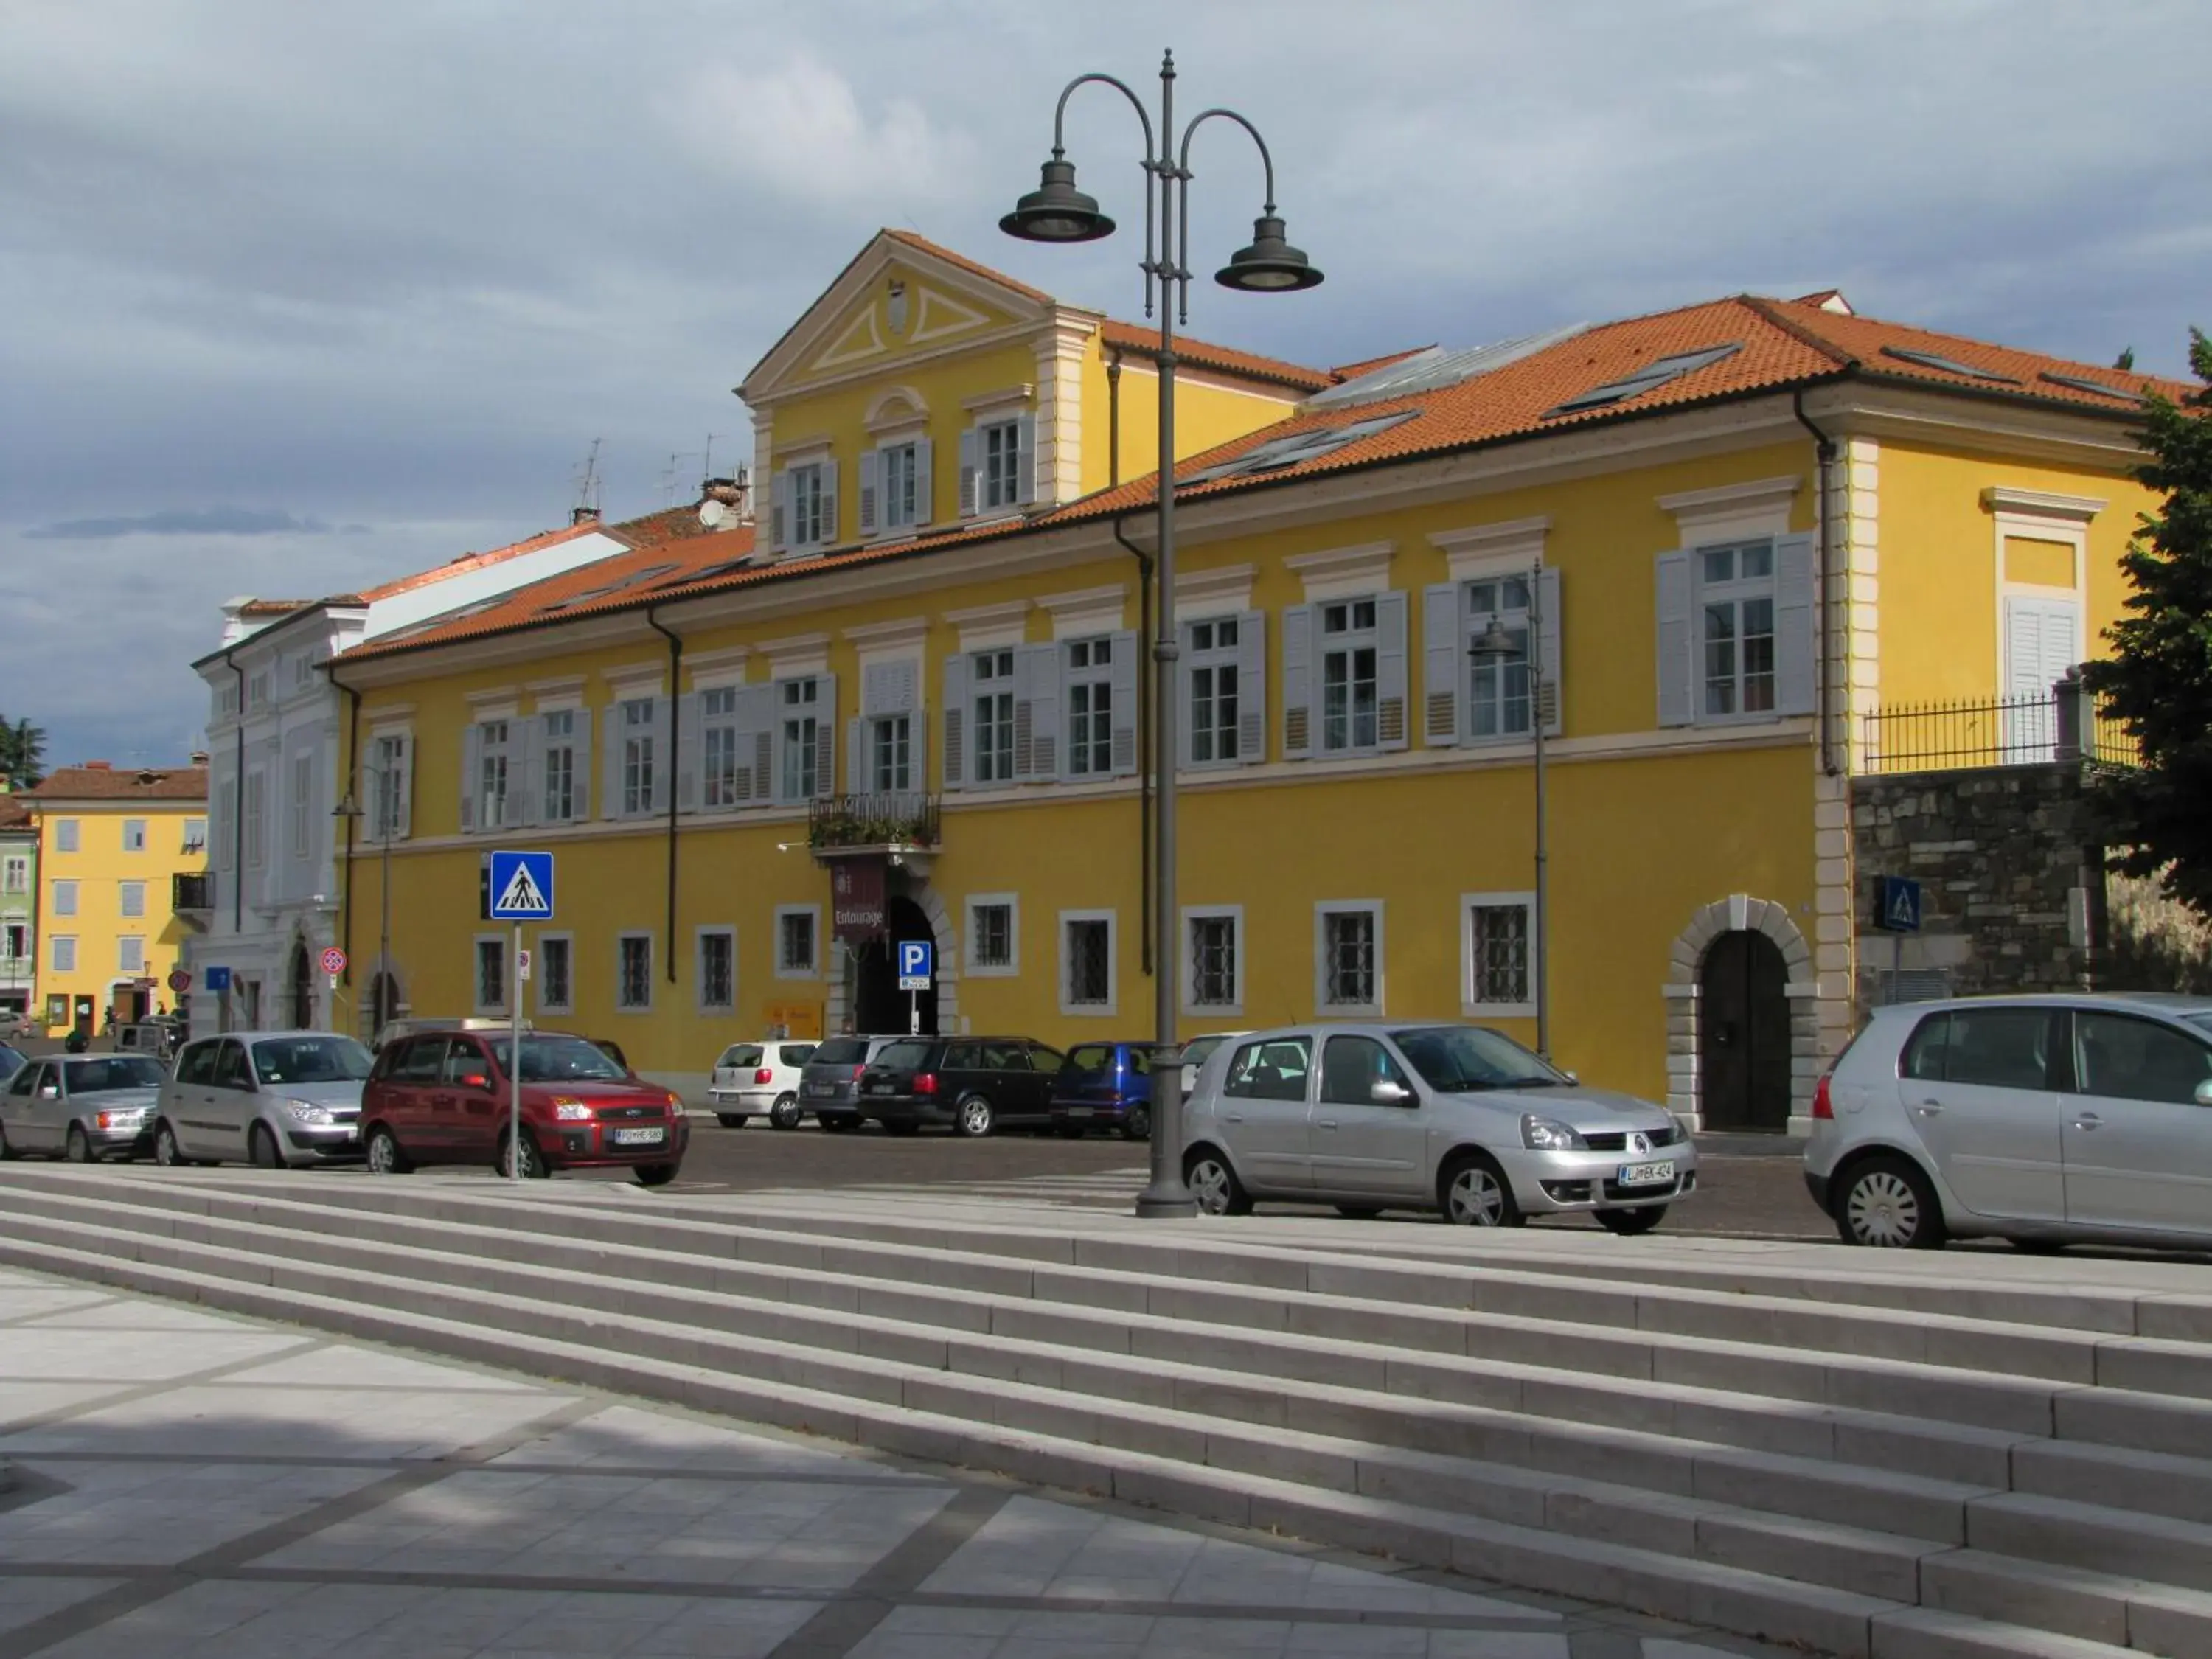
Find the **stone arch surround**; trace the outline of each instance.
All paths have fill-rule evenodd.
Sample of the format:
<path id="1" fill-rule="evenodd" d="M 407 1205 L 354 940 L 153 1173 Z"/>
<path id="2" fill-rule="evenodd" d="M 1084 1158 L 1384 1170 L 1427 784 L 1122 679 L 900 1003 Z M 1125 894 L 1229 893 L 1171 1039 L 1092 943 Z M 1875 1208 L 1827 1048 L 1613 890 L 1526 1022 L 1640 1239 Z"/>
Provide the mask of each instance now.
<path id="1" fill-rule="evenodd" d="M 1788 976 L 1784 992 L 1790 1003 L 1791 1133 L 1805 1133 L 1811 1096 L 1822 1068 L 1815 1003 L 1818 994 L 1813 948 L 1782 903 L 1735 893 L 1699 908 L 1671 946 L 1668 977 L 1662 994 L 1668 1000 L 1667 1035 L 1668 1107 L 1692 1132 L 1703 1127 L 1699 1054 L 1700 969 L 1712 942 L 1729 931 L 1754 931 L 1765 935 L 1782 951 Z"/>
<path id="2" fill-rule="evenodd" d="M 939 1034 L 958 1035 L 959 928 L 940 895 L 926 881 L 915 881 L 905 896 L 920 907 L 931 925 L 934 945 L 934 970 L 937 985 L 937 1018 Z M 848 948 L 842 941 L 832 944 L 823 1028 L 825 1036 L 844 1031 L 851 1014 Z"/>

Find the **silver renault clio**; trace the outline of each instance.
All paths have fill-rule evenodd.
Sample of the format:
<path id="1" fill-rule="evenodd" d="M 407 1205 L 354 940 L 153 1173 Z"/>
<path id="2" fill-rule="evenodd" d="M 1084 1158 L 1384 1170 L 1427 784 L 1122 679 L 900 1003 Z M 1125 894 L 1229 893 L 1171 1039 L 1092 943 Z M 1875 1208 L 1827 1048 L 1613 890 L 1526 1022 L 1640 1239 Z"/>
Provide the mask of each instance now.
<path id="1" fill-rule="evenodd" d="M 1184 1177 L 1208 1214 L 1243 1214 L 1258 1200 L 1333 1203 L 1345 1215 L 1370 1217 L 1387 1208 L 1436 1210 L 1457 1224 L 1517 1227 L 1530 1215 L 1590 1212 L 1607 1230 L 1624 1236 L 1648 1232 L 1697 1182 L 1696 1152 L 1667 1109 L 1632 1096 L 1587 1087 L 1492 1028 L 1446 1024 L 1318 1024 L 1248 1034 L 1223 1045 L 1205 1062 L 1183 1115 Z"/>

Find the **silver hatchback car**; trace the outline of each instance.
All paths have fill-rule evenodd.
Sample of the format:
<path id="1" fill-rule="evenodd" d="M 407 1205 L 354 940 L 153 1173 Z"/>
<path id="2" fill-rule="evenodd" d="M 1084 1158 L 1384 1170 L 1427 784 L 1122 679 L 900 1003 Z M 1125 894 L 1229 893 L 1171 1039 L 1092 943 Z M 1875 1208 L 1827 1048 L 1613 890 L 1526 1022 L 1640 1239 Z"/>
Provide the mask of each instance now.
<path id="1" fill-rule="evenodd" d="M 359 1160 L 362 1156 L 358 1122 L 363 1085 L 374 1061 L 369 1051 L 355 1038 L 335 1032 L 295 1031 L 235 1033 L 190 1042 L 179 1054 L 174 1070 L 161 1085 L 153 1139 L 154 1160 L 162 1165 L 245 1161 L 266 1169 Z"/>
<path id="2" fill-rule="evenodd" d="M 1803 1167 L 1808 1188 L 1849 1243 L 1934 1249 L 1951 1237 L 2002 1237 L 2029 1247 L 2091 1241 L 2202 1248 L 2212 1244 L 2212 998 L 2106 994 L 1983 998 L 1881 1008 L 1818 1086 Z"/>
<path id="3" fill-rule="evenodd" d="M 1626 1095 L 1586 1087 L 1495 1030 L 1460 1025 L 1320 1024 L 1247 1034 L 1221 1046 L 1204 1064 L 1183 1116 L 1184 1177 L 1208 1214 L 1242 1214 L 1258 1199 L 1332 1203 L 1347 1215 L 1370 1217 L 1387 1208 L 1432 1210 L 1462 1225 L 1516 1226 L 1533 1215 L 1590 1212 L 1610 1232 L 1640 1235 L 1657 1225 L 1672 1201 L 1696 1188 L 1696 1152 L 1665 1108 Z"/>

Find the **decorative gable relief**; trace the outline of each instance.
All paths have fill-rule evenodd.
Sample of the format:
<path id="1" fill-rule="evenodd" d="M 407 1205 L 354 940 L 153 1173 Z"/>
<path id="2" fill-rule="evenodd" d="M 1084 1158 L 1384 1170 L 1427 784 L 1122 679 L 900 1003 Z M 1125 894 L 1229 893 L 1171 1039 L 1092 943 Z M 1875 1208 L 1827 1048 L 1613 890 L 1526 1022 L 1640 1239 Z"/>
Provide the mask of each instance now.
<path id="1" fill-rule="evenodd" d="M 974 308 L 925 287 L 920 289 L 918 304 L 910 343 L 918 345 L 991 325 L 997 320 L 983 311 Z"/>
<path id="2" fill-rule="evenodd" d="M 880 332 L 876 308 L 872 305 L 852 321 L 832 345 L 811 364 L 812 370 L 825 371 L 884 354 L 888 349 Z"/>

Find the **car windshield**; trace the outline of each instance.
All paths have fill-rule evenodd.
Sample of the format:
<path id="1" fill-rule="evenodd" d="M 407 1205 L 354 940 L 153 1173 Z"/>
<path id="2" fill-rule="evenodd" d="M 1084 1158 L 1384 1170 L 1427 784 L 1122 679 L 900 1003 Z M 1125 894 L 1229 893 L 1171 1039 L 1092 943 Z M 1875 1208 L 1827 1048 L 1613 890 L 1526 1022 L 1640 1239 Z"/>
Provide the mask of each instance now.
<path id="1" fill-rule="evenodd" d="M 873 1064 L 887 1070 L 908 1070 L 917 1068 L 925 1063 L 931 1050 L 932 1044 L 925 1041 L 902 1041 L 889 1045 L 878 1055 Z"/>
<path id="2" fill-rule="evenodd" d="M 624 1079 L 628 1073 L 596 1044 L 579 1037 L 557 1034 L 526 1035 L 520 1041 L 520 1069 L 521 1081 L 531 1083 L 575 1081 L 617 1081 Z M 507 1043 L 495 1045 L 503 1060 L 507 1052 Z"/>
<path id="3" fill-rule="evenodd" d="M 1409 1063 L 1431 1087 L 1443 1094 L 1507 1088 L 1563 1086 L 1571 1081 L 1541 1058 L 1495 1030 L 1483 1027 L 1442 1026 L 1393 1030 L 1390 1036 Z"/>
<path id="4" fill-rule="evenodd" d="M 2208 1031 L 2212 1031 L 2212 1012 L 2206 1012 L 2183 1016 L 2187 1022 Z"/>
<path id="5" fill-rule="evenodd" d="M 167 1075 L 159 1062 L 148 1056 L 123 1055 L 106 1058 L 68 1061 L 64 1066 L 68 1094 L 74 1096 L 111 1091 L 157 1087 Z"/>
<path id="6" fill-rule="evenodd" d="M 1181 1056 L 1182 1063 L 1188 1066 L 1200 1066 L 1228 1039 L 1224 1036 L 1211 1036 L 1194 1039 L 1183 1048 Z"/>
<path id="7" fill-rule="evenodd" d="M 1109 1044 L 1082 1044 L 1070 1050 L 1066 1059 L 1065 1072 L 1073 1075 L 1085 1075 L 1104 1073 L 1113 1069 L 1114 1048 Z"/>
<path id="8" fill-rule="evenodd" d="M 0 1044 L 0 1080 L 10 1077 L 26 1063 L 26 1059 L 21 1053 L 3 1044 Z"/>
<path id="9" fill-rule="evenodd" d="M 263 1085 L 289 1085 L 365 1080 L 374 1061 L 368 1048 L 353 1038 L 339 1036 L 317 1036 L 266 1040 L 254 1043 L 252 1052 L 255 1070 Z"/>
<path id="10" fill-rule="evenodd" d="M 738 1043 L 726 1048 L 717 1064 L 724 1067 L 756 1067 L 761 1063 L 762 1046 L 756 1043 Z"/>
<path id="11" fill-rule="evenodd" d="M 852 1036 L 829 1039 L 816 1048 L 811 1058 L 811 1064 L 849 1066 L 864 1062 L 867 1045 L 866 1038 Z"/>

